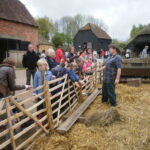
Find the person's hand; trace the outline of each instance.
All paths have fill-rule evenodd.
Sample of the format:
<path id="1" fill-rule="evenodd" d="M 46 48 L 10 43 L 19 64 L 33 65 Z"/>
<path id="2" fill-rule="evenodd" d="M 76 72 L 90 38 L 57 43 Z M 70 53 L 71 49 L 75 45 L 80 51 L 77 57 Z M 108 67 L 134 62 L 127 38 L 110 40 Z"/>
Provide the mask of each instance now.
<path id="1" fill-rule="evenodd" d="M 25 85 L 25 89 L 28 90 L 32 89 L 32 86 L 30 85 Z"/>
<path id="2" fill-rule="evenodd" d="M 101 70 L 99 69 L 97 70 L 95 71 L 97 72 L 101 72 Z"/>
<path id="3" fill-rule="evenodd" d="M 56 79 L 56 76 L 52 76 L 52 80 Z"/>
<path id="4" fill-rule="evenodd" d="M 115 85 L 119 84 L 119 79 L 116 79 L 115 81 Z"/>

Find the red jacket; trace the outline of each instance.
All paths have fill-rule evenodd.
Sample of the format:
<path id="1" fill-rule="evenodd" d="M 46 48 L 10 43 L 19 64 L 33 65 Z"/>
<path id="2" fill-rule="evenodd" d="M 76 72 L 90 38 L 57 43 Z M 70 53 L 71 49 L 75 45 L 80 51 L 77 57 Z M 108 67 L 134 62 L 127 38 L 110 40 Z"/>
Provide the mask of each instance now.
<path id="1" fill-rule="evenodd" d="M 101 56 L 105 56 L 105 51 L 103 49 L 101 52 Z"/>
<path id="2" fill-rule="evenodd" d="M 56 61 L 57 63 L 64 62 L 65 62 L 65 58 L 63 50 L 60 48 L 58 48 L 55 53 L 56 55 Z M 62 60 L 62 61 L 61 62 L 61 60 Z"/>

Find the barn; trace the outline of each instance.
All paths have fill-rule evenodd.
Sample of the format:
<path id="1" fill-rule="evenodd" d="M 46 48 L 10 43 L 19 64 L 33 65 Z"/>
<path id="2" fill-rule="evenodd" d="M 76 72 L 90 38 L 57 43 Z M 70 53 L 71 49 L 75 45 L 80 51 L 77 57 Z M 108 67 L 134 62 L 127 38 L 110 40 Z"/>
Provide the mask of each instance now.
<path id="1" fill-rule="evenodd" d="M 146 45 L 150 47 L 150 24 L 144 28 L 132 41 L 130 41 L 126 47 L 126 49 L 130 49 L 133 50 L 136 55 L 139 55 L 140 53 Z M 148 53 L 150 53 L 150 49 L 149 48 Z"/>
<path id="2" fill-rule="evenodd" d="M 0 62 L 12 52 L 10 51 L 20 51 L 20 52 L 27 49 L 27 45 L 32 42 L 35 46 L 38 45 L 38 26 L 34 19 L 23 4 L 18 0 L 0 0 Z"/>
<path id="3" fill-rule="evenodd" d="M 81 49 L 90 48 L 94 50 L 99 51 L 102 49 L 106 50 L 108 49 L 108 45 L 111 44 L 112 40 L 110 36 L 103 30 L 101 28 L 94 24 L 88 23 L 88 24 L 81 28 L 75 36 L 74 39 L 74 45 L 76 49 L 80 49 L 81 47 Z"/>

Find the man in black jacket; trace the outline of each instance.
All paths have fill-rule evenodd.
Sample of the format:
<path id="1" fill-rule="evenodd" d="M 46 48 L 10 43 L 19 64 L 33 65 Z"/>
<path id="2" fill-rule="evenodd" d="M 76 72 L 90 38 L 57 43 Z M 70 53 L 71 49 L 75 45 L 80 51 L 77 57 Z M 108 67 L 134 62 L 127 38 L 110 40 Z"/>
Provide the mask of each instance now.
<path id="1" fill-rule="evenodd" d="M 37 63 L 37 62 L 39 58 L 35 51 L 34 52 L 34 48 L 32 44 L 29 44 L 28 47 L 28 51 L 24 54 L 22 62 L 23 65 L 26 69 L 26 75 L 27 79 L 26 84 L 28 85 L 32 85 L 30 84 L 31 80 L 31 74 L 33 79 L 36 71 Z"/>

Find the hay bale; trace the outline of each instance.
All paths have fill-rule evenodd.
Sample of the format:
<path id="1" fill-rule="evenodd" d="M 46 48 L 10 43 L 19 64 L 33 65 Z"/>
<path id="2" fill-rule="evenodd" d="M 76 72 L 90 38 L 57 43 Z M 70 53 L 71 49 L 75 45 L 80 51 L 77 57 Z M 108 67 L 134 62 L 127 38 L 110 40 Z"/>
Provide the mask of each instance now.
<path id="1" fill-rule="evenodd" d="M 141 78 L 134 78 L 130 79 L 127 79 L 127 85 L 130 86 L 138 87 L 141 86 L 142 82 Z"/>
<path id="2" fill-rule="evenodd" d="M 96 112 L 90 116 L 90 117 L 85 120 L 85 125 L 90 126 L 96 126 L 94 125 L 101 126 L 106 126 L 111 124 L 118 120 L 120 120 L 120 116 L 117 110 L 112 108 L 107 111 L 105 112 Z"/>

